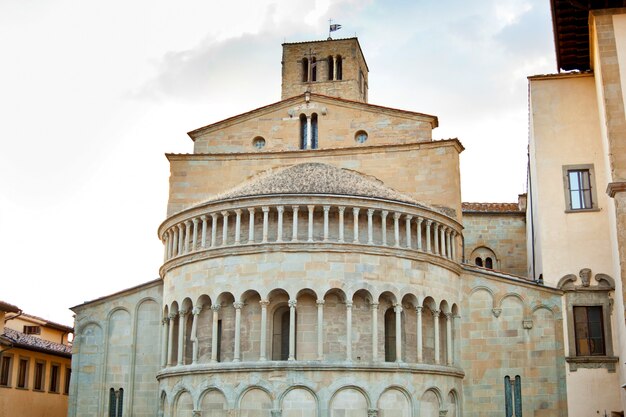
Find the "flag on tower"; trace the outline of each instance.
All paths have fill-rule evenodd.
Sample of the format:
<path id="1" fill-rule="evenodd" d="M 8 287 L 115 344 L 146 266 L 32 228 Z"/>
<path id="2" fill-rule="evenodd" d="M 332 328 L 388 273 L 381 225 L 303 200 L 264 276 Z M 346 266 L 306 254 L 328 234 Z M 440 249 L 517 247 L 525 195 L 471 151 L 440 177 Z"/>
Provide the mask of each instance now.
<path id="1" fill-rule="evenodd" d="M 330 32 L 336 31 L 340 29 L 341 29 L 341 25 L 339 24 L 331 24 L 330 27 Z"/>

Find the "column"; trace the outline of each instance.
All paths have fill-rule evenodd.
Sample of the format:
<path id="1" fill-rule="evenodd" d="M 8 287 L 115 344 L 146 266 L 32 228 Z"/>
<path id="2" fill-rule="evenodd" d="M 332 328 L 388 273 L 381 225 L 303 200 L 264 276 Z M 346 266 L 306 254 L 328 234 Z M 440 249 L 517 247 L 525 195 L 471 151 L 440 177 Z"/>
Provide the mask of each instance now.
<path id="1" fill-rule="evenodd" d="M 452 313 L 445 313 L 446 321 L 446 342 L 447 358 L 446 365 L 452 365 L 454 361 L 453 360 L 453 354 L 452 331 Z"/>
<path id="2" fill-rule="evenodd" d="M 248 208 L 249 213 L 249 217 L 248 238 L 248 242 L 249 244 L 254 243 L 255 237 L 254 238 L 255 232 L 255 208 Z"/>
<path id="3" fill-rule="evenodd" d="M 433 252 L 435 255 L 439 255 L 439 235 L 438 231 L 439 227 L 439 223 L 433 222 L 433 240 L 434 248 Z"/>
<path id="4" fill-rule="evenodd" d="M 228 235 L 228 222 L 229 212 L 227 211 L 222 211 L 221 213 L 223 217 L 223 221 L 222 240 L 222 246 L 226 246 L 227 245 Z"/>
<path id="5" fill-rule="evenodd" d="M 417 223 L 417 248 L 420 252 L 422 249 L 422 226 L 423 218 L 419 217 L 418 216 Z"/>
<path id="6" fill-rule="evenodd" d="M 440 228 L 440 244 L 441 250 L 440 248 L 440 253 L 442 257 L 446 257 L 446 243 L 445 238 L 446 234 L 445 230 L 445 226 L 441 225 Z"/>
<path id="7" fill-rule="evenodd" d="M 243 302 L 236 302 L 232 304 L 235 309 L 235 330 L 234 351 L 233 362 L 239 362 L 240 358 L 241 322 L 241 310 L 243 306 Z"/>
<path id="8" fill-rule="evenodd" d="M 358 208 L 353 208 L 354 228 L 354 236 L 353 243 L 359 243 L 359 213 L 360 209 Z"/>
<path id="9" fill-rule="evenodd" d="M 177 225 L 178 231 L 178 248 L 177 253 L 179 256 L 183 254 L 183 247 L 184 237 L 182 227 L 183 229 L 183 225 L 184 224 L 180 223 Z"/>
<path id="10" fill-rule="evenodd" d="M 435 349 L 434 356 L 435 354 L 435 363 L 438 364 L 440 363 L 440 344 L 439 331 L 440 333 L 439 324 L 439 320 L 440 312 L 439 310 L 435 310 L 434 312 L 433 310 L 434 324 Z"/>
<path id="11" fill-rule="evenodd" d="M 388 215 L 388 211 L 384 210 L 381 213 L 381 219 L 382 239 L 382 245 L 385 246 L 387 245 L 387 234 L 386 223 L 386 219 Z"/>
<path id="12" fill-rule="evenodd" d="M 238 245 L 240 244 L 241 226 L 241 216 L 242 210 L 240 209 L 235 209 L 236 218 L 235 229 L 235 244 Z"/>
<path id="13" fill-rule="evenodd" d="M 263 226 L 262 239 L 262 243 L 267 243 L 268 239 L 269 218 L 269 210 L 270 210 L 268 206 L 264 206 L 262 207 L 263 217 Z"/>
<path id="14" fill-rule="evenodd" d="M 368 230 L 368 241 L 367 241 L 369 245 L 373 245 L 373 214 L 375 210 L 373 209 L 369 209 L 367 210 Z"/>
<path id="15" fill-rule="evenodd" d="M 202 308 L 197 306 L 193 308 L 192 313 L 193 314 L 191 335 L 192 347 L 192 364 L 196 364 L 198 359 L 199 346 L 197 336 L 197 328 L 200 312 L 201 314 Z"/>
<path id="16" fill-rule="evenodd" d="M 276 242 L 280 243 L 284 240 L 282 239 L 283 233 L 283 222 L 284 206 L 278 206 L 277 209 L 278 214 L 277 225 L 277 233 Z"/>
<path id="17" fill-rule="evenodd" d="M 221 306 L 219 304 L 215 305 L 214 303 L 211 307 L 213 313 L 212 320 L 212 328 L 211 351 L 211 363 L 217 363 L 218 339 L 218 329 L 219 311 Z"/>
<path id="18" fill-rule="evenodd" d="M 168 255 L 169 241 L 167 232 L 163 234 L 162 240 L 164 247 L 163 263 L 164 262 L 166 262 L 168 258 Z"/>
<path id="19" fill-rule="evenodd" d="M 308 210 L 308 242 L 313 242 L 313 228 L 314 214 L 314 210 L 315 206 L 313 205 L 309 205 L 307 206 Z"/>
<path id="20" fill-rule="evenodd" d="M 394 246 L 396 247 L 400 247 L 400 240 L 399 225 L 399 221 L 401 214 L 402 213 L 395 212 L 393 216 L 394 220 Z"/>
<path id="21" fill-rule="evenodd" d="M 456 231 L 452 231 L 451 236 L 451 259 L 455 261 L 456 261 L 457 257 L 456 254 L 456 238 L 457 234 Z"/>
<path id="22" fill-rule="evenodd" d="M 306 149 L 311 149 L 312 139 L 311 117 L 309 114 L 307 117 L 307 127 L 306 125 L 307 131 L 307 138 Z M 311 80 L 311 76 L 309 71 L 309 80 Z M 309 65 L 309 68 L 311 68 L 311 65 Z"/>
<path id="23" fill-rule="evenodd" d="M 318 360 L 322 361 L 324 359 L 323 350 L 323 310 L 325 301 L 323 299 L 319 299 L 316 301 L 317 307 L 317 346 Z"/>
<path id="24" fill-rule="evenodd" d="M 336 57 L 334 56 L 332 57 L 333 61 L 333 69 L 332 80 L 337 80 L 337 66 Z"/>
<path id="25" fill-rule="evenodd" d="M 169 331 L 169 318 L 165 316 L 162 320 L 163 331 L 162 336 L 162 353 L 161 364 L 162 368 L 166 367 L 168 363 L 167 359 L 168 351 L 169 337 L 168 339 Z"/>
<path id="26" fill-rule="evenodd" d="M 324 236 L 323 238 L 324 242 L 327 242 L 329 237 L 329 214 L 330 206 L 326 205 L 324 207 L 323 205 L 324 221 Z"/>
<path id="27" fill-rule="evenodd" d="M 372 335 L 372 359 L 374 362 L 378 361 L 378 327 L 377 323 L 378 319 L 378 312 L 379 304 L 374 302 L 370 303 L 371 311 Z"/>
<path id="28" fill-rule="evenodd" d="M 178 356 L 177 365 L 183 365 L 184 363 L 185 340 L 186 332 L 185 319 L 188 313 L 189 312 L 185 310 L 181 310 L 179 313 L 179 321 L 178 344 Z"/>
<path id="29" fill-rule="evenodd" d="M 202 221 L 202 228 L 201 243 L 201 247 L 204 248 L 206 247 L 207 227 L 207 219 L 206 215 L 203 215 L 200 217 Z"/>
<path id="30" fill-rule="evenodd" d="M 199 220 L 198 218 L 194 218 L 193 220 L 192 218 L 193 226 L 192 245 L 191 251 L 195 251 L 197 246 L 198 230 L 198 226 Z"/>
<path id="31" fill-rule="evenodd" d="M 213 213 L 211 214 L 212 222 L 211 239 L 211 243 L 210 247 L 212 248 L 216 246 L 217 242 L 217 237 L 216 239 L 218 220 L 218 215 L 217 213 Z"/>
<path id="32" fill-rule="evenodd" d="M 352 309 L 353 301 L 347 301 L 346 304 L 346 361 L 352 361 Z"/>
<path id="33" fill-rule="evenodd" d="M 260 300 L 261 310 L 261 324 L 260 347 L 260 356 L 259 361 L 266 361 L 267 335 L 267 308 L 270 302 L 266 300 Z"/>
<path id="34" fill-rule="evenodd" d="M 417 339 L 417 362 L 422 364 L 423 360 L 423 343 L 422 316 L 422 312 L 423 306 L 416 306 L 417 322 L 417 333 L 416 331 Z"/>
<path id="35" fill-rule="evenodd" d="M 190 221 L 185 221 L 184 224 L 185 225 L 184 230 L 184 253 L 189 253 L 189 241 L 191 237 L 190 235 L 191 223 Z"/>
<path id="36" fill-rule="evenodd" d="M 167 232 L 169 237 L 168 242 L 168 259 L 171 259 L 174 255 L 174 237 L 175 235 L 171 228 Z"/>
<path id="37" fill-rule="evenodd" d="M 430 220 L 426 220 L 426 250 L 428 253 L 432 253 L 431 242 L 431 227 L 432 221 Z"/>
<path id="38" fill-rule="evenodd" d="M 395 330 L 396 336 L 395 340 L 396 344 L 396 362 L 402 362 L 402 342 L 401 323 L 401 319 L 402 307 L 400 303 L 398 303 L 394 306 L 395 318 Z"/>
<path id="39" fill-rule="evenodd" d="M 292 206 L 293 215 L 292 232 L 292 242 L 297 242 L 298 240 L 298 218 L 299 206 Z"/>
<path id="40" fill-rule="evenodd" d="M 412 216 L 410 215 L 406 215 L 405 218 L 406 241 L 406 247 L 408 248 L 412 248 L 412 239 L 411 226 Z"/>
<path id="41" fill-rule="evenodd" d="M 340 243 L 344 243 L 344 214 L 345 208 L 344 206 L 340 206 L 338 207 L 339 213 L 339 238 L 338 242 Z"/>
<path id="42" fill-rule="evenodd" d="M 446 250 L 446 257 L 449 259 L 451 259 L 451 250 L 450 237 L 451 237 L 449 228 L 446 228 L 445 232 Z"/>
<path id="43" fill-rule="evenodd" d="M 168 352 L 168 357 L 169 355 L 167 362 L 169 366 L 174 365 L 173 351 L 174 335 L 174 322 L 173 322 L 176 318 L 176 314 L 174 313 L 170 313 L 168 322 L 169 322 Z"/>
<path id="44" fill-rule="evenodd" d="M 296 318 L 295 314 L 296 312 L 296 308 L 297 300 L 289 300 L 288 305 L 290 309 L 289 334 L 289 352 L 288 361 L 295 361 L 295 350 L 296 334 L 295 336 L 296 324 L 295 322 Z"/>

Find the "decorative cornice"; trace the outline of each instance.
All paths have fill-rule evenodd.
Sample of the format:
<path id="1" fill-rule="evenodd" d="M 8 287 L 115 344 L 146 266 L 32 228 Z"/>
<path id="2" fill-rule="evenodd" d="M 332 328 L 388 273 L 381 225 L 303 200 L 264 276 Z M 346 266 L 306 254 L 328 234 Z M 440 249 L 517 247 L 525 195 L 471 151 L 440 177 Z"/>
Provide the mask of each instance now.
<path id="1" fill-rule="evenodd" d="M 606 193 L 610 196 L 608 197 L 614 198 L 617 193 L 624 192 L 626 191 L 626 181 L 618 181 L 616 182 L 612 182 L 607 185 L 607 188 Z"/>

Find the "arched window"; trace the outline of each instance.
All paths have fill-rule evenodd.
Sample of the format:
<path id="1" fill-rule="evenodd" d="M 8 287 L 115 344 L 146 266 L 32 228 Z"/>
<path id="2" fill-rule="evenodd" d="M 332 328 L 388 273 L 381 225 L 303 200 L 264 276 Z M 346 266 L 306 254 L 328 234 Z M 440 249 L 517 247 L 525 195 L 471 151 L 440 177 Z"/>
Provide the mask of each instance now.
<path id="1" fill-rule="evenodd" d="M 329 80 L 333 80 L 334 78 L 334 59 L 332 56 L 328 56 L 327 60 L 328 64 L 328 75 L 327 79 Z"/>
<path id="2" fill-rule="evenodd" d="M 288 360 L 289 356 L 290 320 L 290 312 L 289 307 L 285 306 L 279 308 L 274 312 L 273 325 L 272 352 L 272 360 L 279 360 L 283 361 Z"/>
<path id="3" fill-rule="evenodd" d="M 491 257 L 487 257 L 485 260 L 485 267 L 489 269 L 493 269 L 493 262 Z"/>
<path id="4" fill-rule="evenodd" d="M 476 265 L 480 267 L 483 267 L 483 262 L 481 258 L 480 257 L 476 257 L 475 262 Z"/>
<path id="5" fill-rule="evenodd" d="M 122 387 L 117 391 L 114 390 L 114 388 L 110 388 L 109 393 L 109 417 L 123 417 L 123 401 L 124 391 Z"/>
<path id="6" fill-rule="evenodd" d="M 317 81 L 317 65 L 316 58 L 314 57 L 312 58 L 311 59 L 311 81 L 313 82 Z"/>
<path id="7" fill-rule="evenodd" d="M 307 149 L 307 144 L 308 140 L 307 135 L 308 134 L 307 129 L 307 119 L 305 115 L 301 113 L 300 118 L 300 148 L 303 149 Z"/>
<path id="8" fill-rule="evenodd" d="M 342 80 L 342 58 L 339 54 L 336 58 L 336 80 Z"/>
<path id="9" fill-rule="evenodd" d="M 384 320 L 384 337 L 385 359 L 386 362 L 392 362 L 396 361 L 396 343 L 395 320 L 395 310 L 391 307 L 385 311 Z"/>
<path id="10" fill-rule="evenodd" d="M 309 69 L 308 60 L 307 58 L 303 58 L 302 63 L 302 82 L 307 82 L 308 80 L 308 75 Z"/>
<path id="11" fill-rule="evenodd" d="M 311 117 L 311 149 L 317 149 L 318 147 L 318 117 L 316 113 L 313 113 Z"/>

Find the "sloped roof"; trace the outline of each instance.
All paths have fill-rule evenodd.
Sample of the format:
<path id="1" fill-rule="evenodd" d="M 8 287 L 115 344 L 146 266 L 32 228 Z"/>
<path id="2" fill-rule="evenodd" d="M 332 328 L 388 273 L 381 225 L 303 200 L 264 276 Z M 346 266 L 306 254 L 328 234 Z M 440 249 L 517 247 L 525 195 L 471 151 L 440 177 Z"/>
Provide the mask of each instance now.
<path id="1" fill-rule="evenodd" d="M 16 347 L 24 348 L 29 350 L 33 350 L 55 354 L 67 357 L 71 356 L 72 347 L 67 345 L 62 344 L 49 341 L 8 328 L 5 328 L 4 334 L 2 336 L 11 340 L 12 344 Z"/>
<path id="2" fill-rule="evenodd" d="M 20 312 L 20 309 L 16 306 L 5 302 L 0 300 L 0 311 L 8 312 L 11 313 L 15 313 Z"/>
<path id="3" fill-rule="evenodd" d="M 519 207 L 518 203 L 478 203 L 462 202 L 462 212 L 474 212 L 497 213 L 511 213 L 513 212 L 522 213 Z"/>
<path id="4" fill-rule="evenodd" d="M 32 321 L 41 325 L 69 333 L 73 332 L 73 328 L 65 325 L 47 320 L 47 319 L 25 313 L 21 313 L 18 315 L 7 316 L 7 319 L 18 318 L 28 321 Z"/>
<path id="5" fill-rule="evenodd" d="M 211 201 L 252 196 L 257 196 L 279 194 L 325 194 L 370 197 L 403 202 L 414 204 L 419 204 L 414 199 L 388 187 L 381 181 L 371 176 L 367 176 L 352 170 L 344 169 L 321 163 L 305 163 L 263 172 L 230 190 L 215 196 Z"/>

